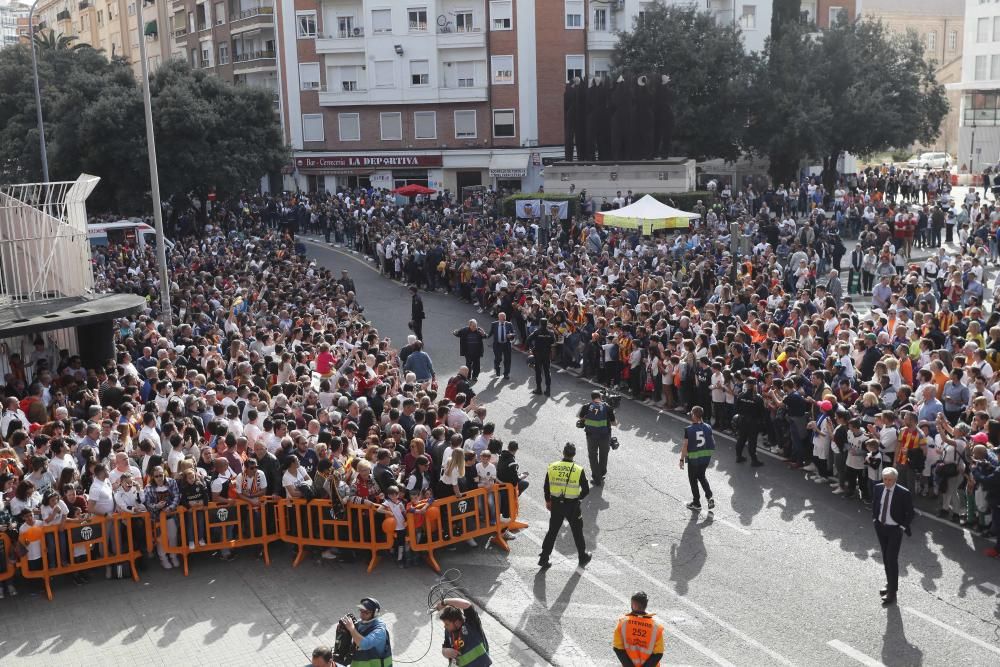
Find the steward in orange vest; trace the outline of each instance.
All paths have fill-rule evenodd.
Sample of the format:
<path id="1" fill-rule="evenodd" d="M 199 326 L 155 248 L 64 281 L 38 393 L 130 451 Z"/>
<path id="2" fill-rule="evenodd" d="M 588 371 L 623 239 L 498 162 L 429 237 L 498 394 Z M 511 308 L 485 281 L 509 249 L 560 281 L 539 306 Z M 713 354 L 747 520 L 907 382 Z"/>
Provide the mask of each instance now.
<path id="1" fill-rule="evenodd" d="M 664 651 L 664 627 L 662 623 L 646 612 L 648 597 L 646 593 L 639 591 L 631 597 L 631 612 L 622 616 L 618 621 L 613 638 L 613 648 L 623 667 L 658 667 Z"/>

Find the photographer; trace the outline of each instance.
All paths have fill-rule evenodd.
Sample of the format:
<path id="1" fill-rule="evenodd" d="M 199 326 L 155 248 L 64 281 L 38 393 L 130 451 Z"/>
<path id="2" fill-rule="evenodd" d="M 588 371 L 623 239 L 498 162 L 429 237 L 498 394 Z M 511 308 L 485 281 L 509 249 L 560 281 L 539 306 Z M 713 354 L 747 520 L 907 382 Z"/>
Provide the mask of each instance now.
<path id="1" fill-rule="evenodd" d="M 336 661 L 343 664 L 350 664 L 356 667 L 389 667 L 392 663 L 391 645 L 387 628 L 383 620 L 377 617 L 380 611 L 380 605 L 376 599 L 366 597 L 361 600 L 357 608 L 361 620 L 357 620 L 349 614 L 340 619 L 337 631 L 338 639 L 334 656 Z M 347 651 L 341 642 L 342 631 L 349 634 L 353 647 L 349 655 L 344 655 Z"/>

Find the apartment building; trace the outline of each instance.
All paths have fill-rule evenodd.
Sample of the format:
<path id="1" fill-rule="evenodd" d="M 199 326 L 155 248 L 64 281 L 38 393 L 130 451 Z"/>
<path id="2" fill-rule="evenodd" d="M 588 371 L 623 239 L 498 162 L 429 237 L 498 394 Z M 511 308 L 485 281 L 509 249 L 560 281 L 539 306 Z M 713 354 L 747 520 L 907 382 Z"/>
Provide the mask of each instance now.
<path id="1" fill-rule="evenodd" d="M 0 48 L 11 45 L 17 44 L 20 40 L 18 28 L 18 22 L 20 18 L 23 22 L 26 28 L 30 6 L 19 2 L 4 2 L 0 7 Z"/>
<path id="2" fill-rule="evenodd" d="M 858 0 L 858 11 L 861 16 L 880 20 L 894 32 L 902 34 L 913 32 L 920 37 L 924 45 L 926 59 L 934 63 L 936 78 L 939 83 L 946 86 L 950 109 L 941 126 L 941 133 L 934 143 L 922 148 L 927 150 L 942 151 L 955 155 L 958 150 L 961 91 L 952 89 L 952 85 L 961 82 L 963 61 L 965 0 Z"/>
<path id="3" fill-rule="evenodd" d="M 962 73 L 961 81 L 947 86 L 948 90 L 957 92 L 960 96 L 959 135 L 957 152 L 958 164 L 975 174 L 988 166 L 996 166 L 1000 160 L 1000 3 L 996 0 L 965 0 L 965 13 L 963 25 Z"/>
<path id="4" fill-rule="evenodd" d="M 816 24 L 819 29 L 826 29 L 837 23 L 841 18 L 846 21 L 852 21 L 857 17 L 859 10 L 858 6 L 866 0 L 803 0 L 801 6 L 803 18 Z"/>

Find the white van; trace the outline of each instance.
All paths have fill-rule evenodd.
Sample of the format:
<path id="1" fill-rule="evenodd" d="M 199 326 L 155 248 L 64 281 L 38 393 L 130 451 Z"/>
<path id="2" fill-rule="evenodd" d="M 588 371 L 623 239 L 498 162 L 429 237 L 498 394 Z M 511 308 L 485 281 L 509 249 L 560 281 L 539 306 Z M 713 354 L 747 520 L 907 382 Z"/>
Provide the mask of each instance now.
<path id="1" fill-rule="evenodd" d="M 111 243 L 127 243 L 131 245 L 136 245 L 141 249 L 146 247 L 146 245 L 155 246 L 156 238 L 155 229 L 147 223 L 137 220 L 122 220 L 111 223 L 88 224 L 88 238 L 92 246 L 107 246 Z M 173 243 L 167 238 L 166 243 L 168 249 L 173 247 Z"/>

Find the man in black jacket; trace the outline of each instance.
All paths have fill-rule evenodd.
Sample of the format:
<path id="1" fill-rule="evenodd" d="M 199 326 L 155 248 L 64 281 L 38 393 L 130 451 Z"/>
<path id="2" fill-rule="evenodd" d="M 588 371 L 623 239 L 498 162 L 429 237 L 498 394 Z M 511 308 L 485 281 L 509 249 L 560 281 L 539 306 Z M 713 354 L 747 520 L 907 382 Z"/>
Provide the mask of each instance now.
<path id="1" fill-rule="evenodd" d="M 528 488 L 529 482 L 522 477 L 515 457 L 519 447 L 517 441 L 510 441 L 505 450 L 501 451 L 497 467 L 497 478 L 499 482 L 513 485 L 517 489 L 518 497 Z M 508 517 L 509 500 L 504 493 L 501 497 L 501 515 Z"/>
<path id="2" fill-rule="evenodd" d="M 736 462 L 741 463 L 746 461 L 743 452 L 744 446 L 748 447 L 752 467 L 758 467 L 764 464 L 757 458 L 757 449 L 758 435 L 766 420 L 766 411 L 763 400 L 757 391 L 756 380 L 749 375 L 745 377 L 744 391 L 735 400 L 735 410 L 737 427 L 736 452 Z"/>
<path id="3" fill-rule="evenodd" d="M 542 317 L 539 321 L 539 327 L 527 337 L 525 343 L 534 358 L 536 387 L 533 393 L 537 395 L 542 393 L 541 385 L 544 374 L 546 388 L 544 392 L 546 396 L 551 396 L 551 377 L 550 373 L 551 351 L 556 339 L 548 327 L 548 320 Z"/>
<path id="4" fill-rule="evenodd" d="M 267 451 L 266 445 L 261 438 L 254 445 L 254 455 L 258 463 L 258 469 L 265 474 L 267 482 L 267 488 L 266 495 L 270 495 L 275 496 L 280 494 L 282 473 L 281 465 L 275 455 Z"/>
<path id="5" fill-rule="evenodd" d="M 426 318 L 422 299 L 418 292 L 417 286 L 411 286 L 410 291 L 412 295 L 411 302 L 411 327 L 418 340 L 423 340 L 422 329 L 422 321 Z"/>
<path id="6" fill-rule="evenodd" d="M 466 366 L 469 370 L 469 377 L 472 383 L 476 381 L 480 373 L 480 362 L 485 350 L 483 340 L 487 337 L 487 333 L 480 327 L 475 319 L 469 319 L 468 326 L 454 331 L 453 335 L 460 339 L 460 355 L 464 357 Z"/>
<path id="7" fill-rule="evenodd" d="M 887 467 L 882 470 L 883 483 L 875 486 L 872 505 L 873 521 L 882 553 L 887 582 L 885 587 L 879 591 L 883 599 L 883 606 L 895 604 L 898 586 L 898 560 L 903 534 L 911 535 L 910 525 L 915 515 L 911 491 L 897 483 L 898 473 L 895 468 Z"/>

